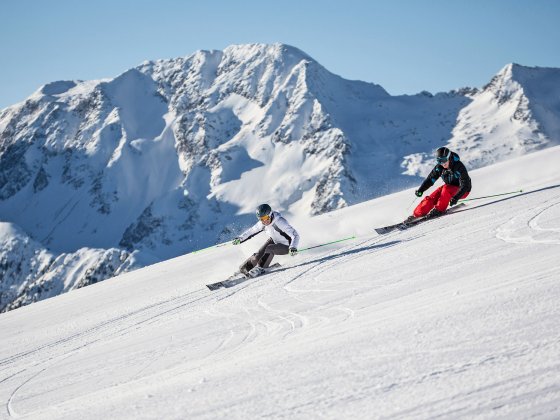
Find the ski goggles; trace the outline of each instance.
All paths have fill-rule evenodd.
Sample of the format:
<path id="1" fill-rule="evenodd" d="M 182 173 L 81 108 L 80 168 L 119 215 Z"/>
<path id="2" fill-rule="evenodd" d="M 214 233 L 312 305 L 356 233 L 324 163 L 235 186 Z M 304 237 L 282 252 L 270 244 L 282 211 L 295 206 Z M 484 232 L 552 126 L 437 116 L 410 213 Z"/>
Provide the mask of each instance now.
<path id="1" fill-rule="evenodd" d="M 446 163 L 448 161 L 451 154 L 451 151 L 449 150 L 446 155 L 438 157 L 436 159 L 438 163 Z"/>
<path id="2" fill-rule="evenodd" d="M 269 215 L 266 215 L 259 217 L 259 220 L 263 222 L 267 222 L 271 220 L 271 216 Z"/>

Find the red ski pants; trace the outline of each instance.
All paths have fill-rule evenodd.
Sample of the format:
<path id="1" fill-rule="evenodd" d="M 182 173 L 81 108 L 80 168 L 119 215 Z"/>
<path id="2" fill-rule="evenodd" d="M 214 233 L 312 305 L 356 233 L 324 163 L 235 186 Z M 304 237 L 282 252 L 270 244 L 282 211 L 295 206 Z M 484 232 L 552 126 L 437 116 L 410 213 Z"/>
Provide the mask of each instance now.
<path id="1" fill-rule="evenodd" d="M 438 211 L 444 212 L 447 208 L 452 197 L 461 189 L 457 186 L 444 184 L 438 188 L 428 196 L 425 197 L 414 210 L 412 214 L 416 217 L 421 217 L 427 215 L 431 209 L 435 207 Z M 465 198 L 470 194 L 467 192 L 460 198 Z"/>

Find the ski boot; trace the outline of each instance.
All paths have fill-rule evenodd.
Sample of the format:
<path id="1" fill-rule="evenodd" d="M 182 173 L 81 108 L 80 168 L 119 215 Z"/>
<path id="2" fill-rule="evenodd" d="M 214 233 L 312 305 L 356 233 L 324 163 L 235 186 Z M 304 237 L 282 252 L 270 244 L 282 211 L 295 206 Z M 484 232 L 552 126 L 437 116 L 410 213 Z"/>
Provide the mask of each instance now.
<path id="1" fill-rule="evenodd" d="M 434 208 L 426 215 L 426 219 L 431 219 L 439 217 L 445 213 L 443 212 L 442 212 L 435 208 Z"/>
<path id="2" fill-rule="evenodd" d="M 406 226 L 407 226 L 412 222 L 418 218 L 414 217 L 416 216 L 410 215 L 401 223 Z"/>
<path id="3" fill-rule="evenodd" d="M 248 275 L 253 278 L 258 276 L 264 273 L 266 271 L 261 267 L 259 267 L 258 265 L 249 270 Z"/>

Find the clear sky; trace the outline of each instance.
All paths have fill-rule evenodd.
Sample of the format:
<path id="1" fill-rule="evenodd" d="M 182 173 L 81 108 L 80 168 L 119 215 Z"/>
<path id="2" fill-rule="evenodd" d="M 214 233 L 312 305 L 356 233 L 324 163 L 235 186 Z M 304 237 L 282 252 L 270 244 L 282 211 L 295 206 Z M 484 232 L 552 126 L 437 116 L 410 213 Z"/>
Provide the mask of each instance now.
<path id="1" fill-rule="evenodd" d="M 230 44 L 282 42 L 297 47 L 307 53 L 332 72 L 348 79 L 358 79 L 379 84 L 392 94 L 412 94 L 427 90 L 435 93 L 465 86 L 481 87 L 506 64 L 513 62 L 528 66 L 560 67 L 560 0 L 357 0 L 331 1 L 291 0 L 273 1 L 259 0 L 0 0 L 0 109 L 25 99 L 42 84 L 57 80 L 80 79 L 85 80 L 113 77 L 146 60 L 186 56 L 198 50 L 223 49 Z"/>

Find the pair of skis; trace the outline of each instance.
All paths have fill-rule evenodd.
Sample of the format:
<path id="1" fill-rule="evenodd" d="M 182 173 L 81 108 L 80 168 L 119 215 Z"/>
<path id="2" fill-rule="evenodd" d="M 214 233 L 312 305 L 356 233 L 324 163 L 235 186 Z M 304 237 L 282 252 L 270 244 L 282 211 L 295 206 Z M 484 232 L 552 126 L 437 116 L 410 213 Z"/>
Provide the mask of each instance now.
<path id="1" fill-rule="evenodd" d="M 441 215 L 437 217 L 431 217 L 425 216 L 413 219 L 414 220 L 406 220 L 395 224 L 373 229 L 380 235 L 386 234 L 395 230 L 405 230 L 426 221 L 435 219 L 449 213 L 454 211 L 459 208 L 465 205 L 464 203 L 460 203 L 453 207 L 449 208 Z"/>
<path id="2" fill-rule="evenodd" d="M 213 291 L 222 288 L 229 288 L 237 285 L 254 277 L 247 276 L 239 272 L 237 272 L 226 280 L 206 285 L 209 290 Z M 278 263 L 275 263 L 267 268 L 263 269 L 263 272 L 259 276 L 265 275 L 274 271 L 275 271 L 282 266 Z"/>

